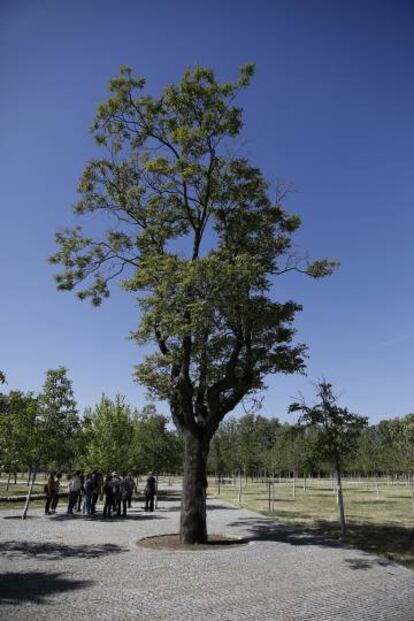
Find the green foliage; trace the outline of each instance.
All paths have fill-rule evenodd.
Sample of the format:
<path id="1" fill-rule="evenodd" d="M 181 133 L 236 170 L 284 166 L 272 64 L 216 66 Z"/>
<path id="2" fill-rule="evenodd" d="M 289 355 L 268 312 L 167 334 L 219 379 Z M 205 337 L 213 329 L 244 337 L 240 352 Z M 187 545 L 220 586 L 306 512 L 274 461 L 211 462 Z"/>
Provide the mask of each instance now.
<path id="1" fill-rule="evenodd" d="M 279 473 L 288 473 L 293 471 L 304 474 L 316 472 L 321 468 L 321 462 L 317 447 L 317 432 L 312 429 L 305 429 L 297 425 L 281 424 L 277 418 L 268 418 L 251 414 L 247 414 L 237 420 L 233 418 L 223 422 L 212 441 L 209 463 L 209 471 L 222 475 L 242 471 L 247 477 L 260 474 L 273 475 Z"/>
<path id="2" fill-rule="evenodd" d="M 367 418 L 349 412 L 346 408 L 342 408 L 337 405 L 337 400 L 333 392 L 332 385 L 323 381 L 317 384 L 317 396 L 319 401 L 312 406 L 308 406 L 304 401 L 292 403 L 289 408 L 289 412 L 301 412 L 300 422 L 315 428 L 319 431 L 318 440 L 318 450 L 322 458 L 334 464 L 338 469 L 343 462 L 344 457 L 350 454 L 355 450 L 362 431 L 368 422 Z"/>
<path id="3" fill-rule="evenodd" d="M 179 84 L 167 86 L 158 98 L 143 94 L 145 79 L 135 77 L 129 67 L 122 67 L 119 76 L 109 82 L 109 98 L 99 106 L 91 131 L 104 153 L 103 158 L 91 160 L 85 167 L 79 185 L 80 198 L 74 210 L 79 215 L 92 214 L 112 217 L 115 225 L 102 237 L 90 236 L 77 227 L 57 233 L 58 251 L 49 259 L 64 268 L 56 277 L 58 290 L 76 290 L 79 297 L 98 305 L 108 296 L 112 280 L 121 275 L 123 288 L 139 298 L 141 321 L 133 336 L 140 343 L 152 342 L 158 349 L 136 368 L 136 379 L 146 386 L 153 397 L 169 400 L 175 426 L 210 439 L 224 416 L 248 394 L 263 388 L 266 374 L 302 372 L 307 347 L 294 343 L 293 321 L 301 306 L 291 301 L 277 303 L 270 294 L 275 276 L 294 269 L 315 278 L 329 275 L 337 264 L 326 259 L 305 265 L 295 261 L 291 248 L 291 237 L 300 225 L 300 219 L 285 212 L 278 199 L 271 199 L 268 184 L 260 170 L 243 158 L 228 156 L 243 125 L 241 108 L 234 103 L 239 91 L 249 85 L 255 69 L 250 63 L 241 68 L 237 81 L 220 83 L 211 69 L 200 67 L 186 70 Z M 214 247 L 207 249 L 206 234 L 217 241 Z"/>
<path id="4" fill-rule="evenodd" d="M 9 472 L 15 472 L 19 469 L 28 468 L 32 470 L 40 465 L 42 457 L 42 431 L 38 414 L 38 399 L 31 393 L 24 393 L 20 391 L 10 391 L 9 395 L 4 395 L 1 402 L 0 423 L 0 458 L 2 466 Z"/>
<path id="5" fill-rule="evenodd" d="M 142 413 L 137 413 L 134 418 L 133 423 L 133 437 L 131 447 L 131 466 L 134 471 L 141 474 L 149 472 L 157 473 L 168 472 L 177 472 L 181 470 L 183 449 L 181 438 L 167 428 L 167 418 L 157 413 L 155 407 L 151 405 L 144 407 Z"/>
<path id="6" fill-rule="evenodd" d="M 38 399 L 38 420 L 42 435 L 42 459 L 45 466 L 49 469 L 68 469 L 73 459 L 76 449 L 76 437 L 79 430 L 79 420 L 71 382 L 67 376 L 67 369 L 60 367 L 56 369 L 48 369 L 42 391 Z"/>
<path id="7" fill-rule="evenodd" d="M 88 411 L 84 427 L 83 436 L 85 451 L 82 465 L 92 470 L 96 469 L 104 473 L 109 473 L 114 470 L 121 474 L 128 471 L 130 467 L 130 449 L 133 430 L 131 410 L 122 396 L 118 395 L 112 400 L 103 394 L 101 400 L 92 411 Z"/>

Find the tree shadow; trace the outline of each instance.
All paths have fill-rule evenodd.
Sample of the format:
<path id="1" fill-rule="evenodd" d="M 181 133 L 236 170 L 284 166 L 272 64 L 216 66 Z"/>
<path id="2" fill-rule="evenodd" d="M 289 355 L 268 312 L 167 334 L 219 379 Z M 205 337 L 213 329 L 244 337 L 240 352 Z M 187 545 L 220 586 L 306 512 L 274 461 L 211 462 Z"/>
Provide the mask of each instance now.
<path id="1" fill-rule="evenodd" d="M 230 505 L 212 504 L 207 504 L 207 511 L 224 510 L 228 511 L 229 510 L 235 510 L 235 511 L 239 510 L 239 507 L 234 506 Z"/>
<path id="2" fill-rule="evenodd" d="M 176 491 L 170 492 L 167 490 L 162 490 L 158 492 L 158 497 L 160 500 L 167 501 L 176 501 L 181 500 L 181 493 L 180 493 Z M 144 499 L 144 496 L 142 496 L 141 499 Z"/>
<path id="3" fill-rule="evenodd" d="M 8 520 L 17 520 L 24 521 L 22 520 L 22 516 L 20 513 L 19 515 L 5 516 L 4 515 L 3 519 Z M 34 519 L 38 519 L 42 516 L 36 515 L 27 515 L 25 519 L 25 520 Z"/>
<path id="4" fill-rule="evenodd" d="M 212 504 L 208 503 L 207 506 L 207 512 L 211 511 L 222 510 L 231 510 L 235 511 L 239 510 L 239 508 L 234 506 L 217 504 Z M 174 505 L 172 506 L 159 508 L 158 511 L 165 512 L 177 512 L 181 511 L 181 505 Z"/>
<path id="5" fill-rule="evenodd" d="M 323 545 L 336 548 L 341 547 L 341 544 L 333 539 L 312 534 L 284 524 L 279 524 L 265 518 L 244 518 L 228 524 L 234 527 L 242 527 L 250 533 L 244 538 L 250 541 L 268 541 L 286 543 L 299 546 L 310 545 Z"/>
<path id="6" fill-rule="evenodd" d="M 370 558 L 355 558 L 343 559 L 349 568 L 355 570 L 365 570 L 373 568 L 375 566 L 379 566 L 386 567 L 394 565 L 390 560 L 378 558 Z"/>
<path id="7" fill-rule="evenodd" d="M 364 505 L 369 506 L 373 504 L 380 505 L 384 504 L 382 505 L 391 504 L 395 502 L 395 501 L 391 499 L 378 498 L 374 498 L 370 500 L 353 500 L 352 503 L 354 505 Z"/>
<path id="8" fill-rule="evenodd" d="M 47 597 L 57 593 L 61 593 L 90 587 L 95 582 L 88 580 L 74 580 L 66 578 L 60 573 L 32 572 L 21 573 L 19 572 L 0 573 L 0 605 L 18 605 L 23 602 L 28 602 L 40 604 L 47 602 Z"/>
<path id="9" fill-rule="evenodd" d="M 70 515 L 66 514 L 56 514 L 48 519 L 55 521 L 66 521 L 81 520 L 87 522 L 97 522 L 104 523 L 108 522 L 111 523 L 118 522 L 139 521 L 153 519 L 167 519 L 157 514 L 159 512 L 145 512 L 143 511 L 139 513 L 132 513 L 125 516 L 114 514 L 109 517 L 104 517 L 102 513 L 97 513 L 92 516 L 90 516 L 79 514 Z"/>
<path id="10" fill-rule="evenodd" d="M 68 545 L 55 542 L 8 541 L 0 543 L 0 553 L 7 557 L 21 556 L 34 557 L 46 560 L 59 560 L 72 557 L 84 558 L 88 559 L 101 557 L 126 551 L 128 549 L 115 544 L 76 545 Z"/>
<path id="11" fill-rule="evenodd" d="M 398 525 L 392 523 L 380 524 L 371 523 L 363 521 L 349 521 L 347 527 L 347 533 L 344 541 L 347 545 L 370 553 L 383 555 L 389 559 L 398 561 L 414 569 L 414 528 L 410 528 Z M 315 523 L 315 527 L 318 532 L 328 533 L 329 535 L 338 536 L 338 525 L 321 520 Z"/>
<path id="12" fill-rule="evenodd" d="M 181 509 L 181 505 L 175 505 L 171 506 L 158 508 L 158 511 L 165 512 L 179 512 Z"/>
<path id="13" fill-rule="evenodd" d="M 390 565 L 397 562 L 414 570 L 414 528 L 409 528 L 393 524 L 375 524 L 362 521 L 358 522 L 348 521 L 346 536 L 342 537 L 338 523 L 325 520 L 314 520 L 311 526 L 279 524 L 265 518 L 259 519 L 247 518 L 233 522 L 230 526 L 244 527 L 249 533 L 248 538 L 252 541 L 272 541 L 301 546 L 312 545 L 334 548 L 355 549 L 371 554 L 386 557 L 377 559 L 371 558 L 364 560 L 364 564 L 377 565 Z M 369 569 L 361 565 L 349 563 L 353 569 Z"/>

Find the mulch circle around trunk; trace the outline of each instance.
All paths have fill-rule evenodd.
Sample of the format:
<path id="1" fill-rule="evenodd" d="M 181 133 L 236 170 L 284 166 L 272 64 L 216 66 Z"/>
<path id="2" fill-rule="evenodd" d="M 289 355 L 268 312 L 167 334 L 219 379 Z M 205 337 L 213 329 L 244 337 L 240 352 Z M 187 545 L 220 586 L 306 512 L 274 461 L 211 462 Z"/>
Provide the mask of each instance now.
<path id="1" fill-rule="evenodd" d="M 153 550 L 186 551 L 210 551 L 241 547 L 246 545 L 248 541 L 241 538 L 231 537 L 214 534 L 210 535 L 206 544 L 182 544 L 178 534 L 169 534 L 165 535 L 161 535 L 146 537 L 135 542 L 135 546 Z"/>

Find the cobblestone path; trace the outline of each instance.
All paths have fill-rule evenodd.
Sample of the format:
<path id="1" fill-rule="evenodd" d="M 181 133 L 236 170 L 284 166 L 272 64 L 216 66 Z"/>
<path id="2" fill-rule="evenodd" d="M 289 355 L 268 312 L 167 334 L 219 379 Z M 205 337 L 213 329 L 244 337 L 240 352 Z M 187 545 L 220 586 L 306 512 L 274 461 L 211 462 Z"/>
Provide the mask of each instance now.
<path id="1" fill-rule="evenodd" d="M 327 540 L 313 538 L 264 518 L 258 514 L 213 500 L 209 501 L 208 525 L 210 533 L 249 537 L 250 543 L 244 546 L 193 552 L 155 551 L 136 547 L 133 542 L 145 536 L 178 532 L 180 494 L 176 491 L 159 504 L 157 513 L 147 515 L 137 503 L 126 519 L 118 518 L 106 521 L 100 518 L 67 517 L 64 513 L 46 517 L 36 510 L 26 522 L 16 519 L 13 510 L 0 512 L 0 619 L 6 621 L 87 619 L 93 621 L 373 621 L 414 621 L 414 572 L 372 555 L 344 548 Z"/>

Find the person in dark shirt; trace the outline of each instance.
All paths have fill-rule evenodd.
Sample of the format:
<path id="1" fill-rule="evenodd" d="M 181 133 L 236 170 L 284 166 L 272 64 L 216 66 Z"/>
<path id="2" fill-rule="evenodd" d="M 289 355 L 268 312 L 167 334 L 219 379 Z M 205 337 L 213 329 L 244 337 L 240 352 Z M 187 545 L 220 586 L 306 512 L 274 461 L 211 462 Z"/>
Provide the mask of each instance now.
<path id="1" fill-rule="evenodd" d="M 91 515 L 95 514 L 96 510 L 96 505 L 99 497 L 102 493 L 102 477 L 99 472 L 94 471 L 92 475 L 93 485 L 92 497 L 91 504 Z"/>
<path id="2" fill-rule="evenodd" d="M 114 491 L 112 483 L 112 478 L 109 474 L 105 480 L 103 487 L 103 492 L 105 496 L 105 500 L 104 507 L 103 517 L 111 517 L 111 512 L 113 507 L 114 499 Z"/>
<path id="3" fill-rule="evenodd" d="M 156 480 L 152 472 L 146 482 L 146 486 L 144 492 L 146 501 L 145 502 L 145 511 L 154 512 L 154 499 L 156 492 Z"/>
<path id="4" fill-rule="evenodd" d="M 88 474 L 85 478 L 84 485 L 84 496 L 83 513 L 91 516 L 91 507 L 92 499 L 94 484 L 92 474 Z"/>

